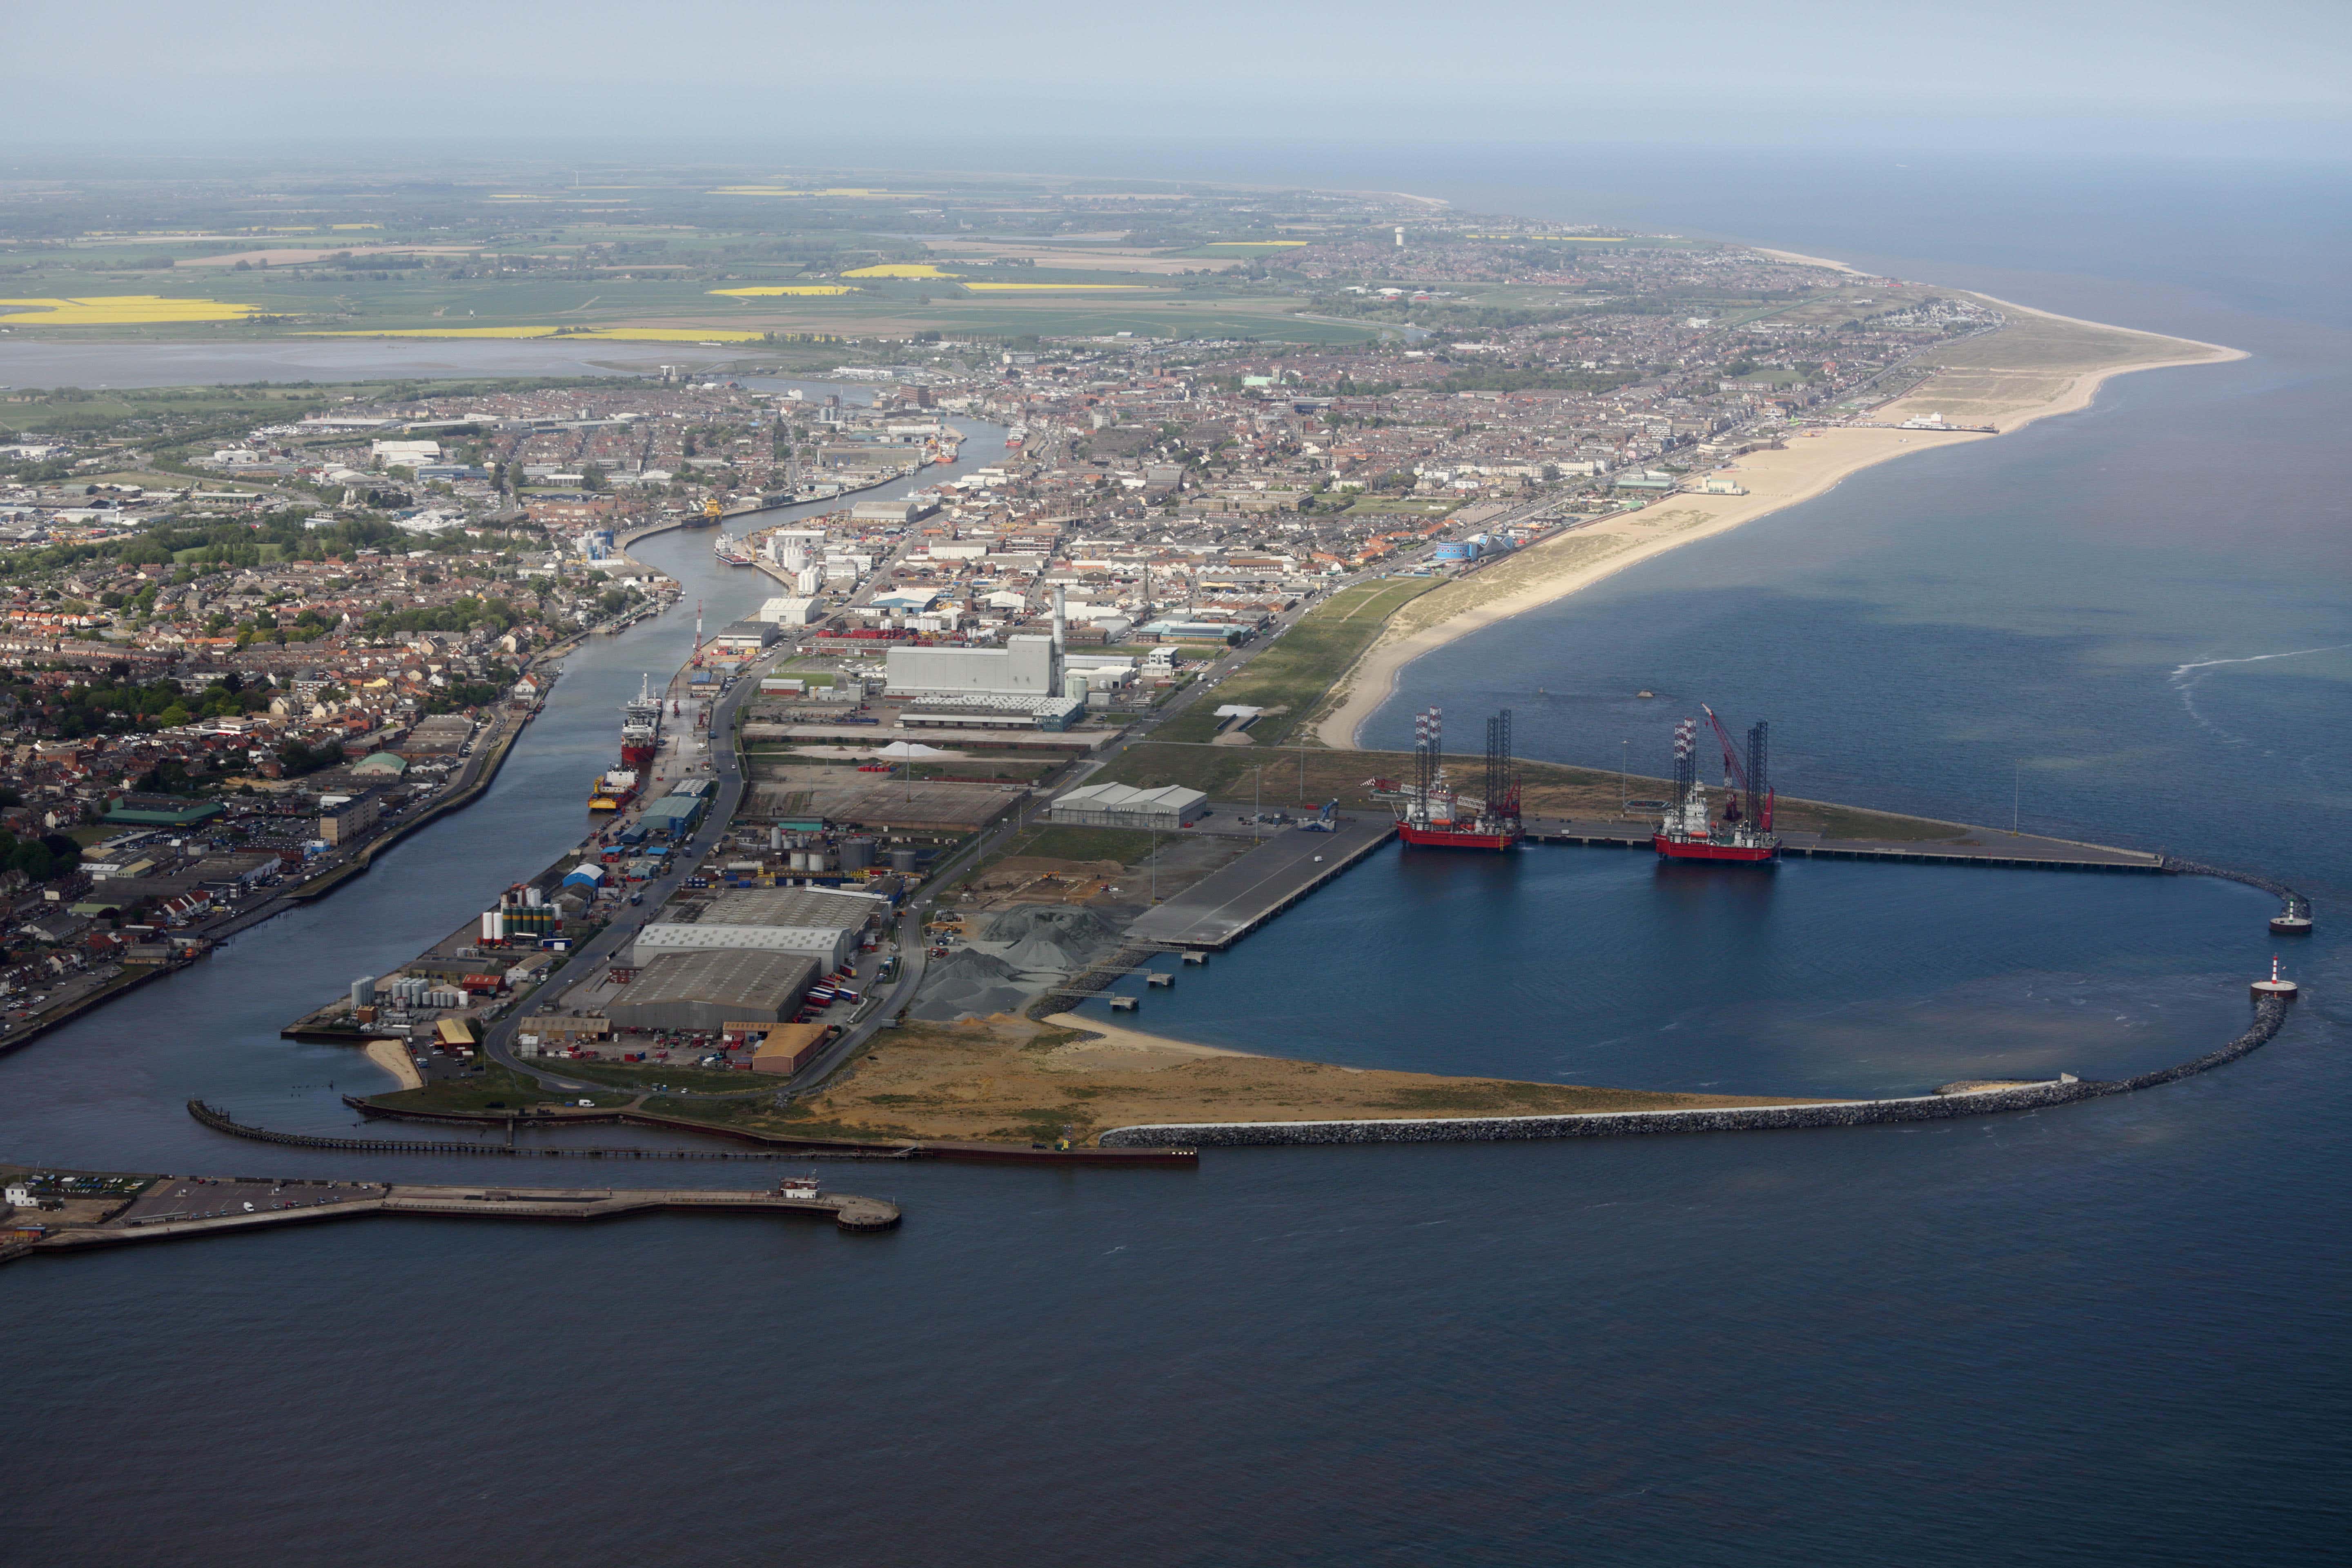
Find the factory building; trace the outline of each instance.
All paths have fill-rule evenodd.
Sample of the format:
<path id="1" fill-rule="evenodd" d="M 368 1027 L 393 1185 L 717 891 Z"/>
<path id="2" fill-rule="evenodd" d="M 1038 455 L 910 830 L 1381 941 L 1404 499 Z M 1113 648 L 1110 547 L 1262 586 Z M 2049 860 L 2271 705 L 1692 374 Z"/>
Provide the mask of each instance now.
<path id="1" fill-rule="evenodd" d="M 1086 713 L 1087 703 L 1083 697 L 1048 696 L 1025 697 L 982 695 L 931 696 L 912 700 L 899 714 L 899 726 L 908 729 L 998 730 L 1029 729 L 1059 733 Z"/>
<path id="2" fill-rule="evenodd" d="M 812 624 L 818 619 L 814 599 L 811 597 L 779 596 L 766 599 L 754 618 L 758 621 L 779 626 L 797 626 Z"/>
<path id="3" fill-rule="evenodd" d="M 781 633 L 777 622 L 761 619 L 747 619 L 732 623 L 712 638 L 709 647 L 719 657 L 747 658 L 755 656 L 778 640 Z"/>
<path id="4" fill-rule="evenodd" d="M 659 954 L 682 952 L 752 951 L 803 954 L 830 973 L 853 958 L 866 929 L 889 908 L 886 898 L 815 889 L 736 889 L 719 895 L 703 908 L 698 919 L 664 919 L 644 926 L 635 939 L 635 955 L 641 963 Z"/>
<path id="5" fill-rule="evenodd" d="M 819 972 L 817 960 L 793 952 L 739 949 L 667 952 L 643 964 L 636 977 L 605 1010 L 615 1029 L 719 1032 L 725 1024 L 741 1021 L 782 1021 L 793 1017 Z"/>
<path id="6" fill-rule="evenodd" d="M 1140 829 L 1178 830 L 1207 816 L 1207 797 L 1200 791 L 1171 785 L 1151 790 L 1115 784 L 1105 784 L 1075 789 L 1053 802 L 1049 817 L 1054 824 Z"/>
<path id="7" fill-rule="evenodd" d="M 1049 636 L 1013 636 L 1003 647 L 890 647 L 887 656 L 887 679 L 891 697 L 959 696 L 1046 697 L 1060 694 L 1055 646 Z"/>

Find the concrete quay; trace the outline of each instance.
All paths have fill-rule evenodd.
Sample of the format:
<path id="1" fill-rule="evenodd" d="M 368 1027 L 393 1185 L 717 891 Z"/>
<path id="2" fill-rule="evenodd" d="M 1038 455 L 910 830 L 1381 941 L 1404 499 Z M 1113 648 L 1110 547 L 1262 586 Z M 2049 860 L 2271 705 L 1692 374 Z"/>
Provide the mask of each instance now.
<path id="1" fill-rule="evenodd" d="M 1189 949 L 1223 950 L 1379 848 L 1395 836 L 1395 822 L 1388 817 L 1342 814 L 1333 833 L 1314 832 L 1294 827 L 1269 827 L 1264 843 L 1189 889 L 1146 912 L 1129 927 L 1129 942 Z"/>
<path id="2" fill-rule="evenodd" d="M 193 1238 L 372 1215 L 587 1221 L 661 1210 L 799 1215 L 830 1218 L 843 1232 L 866 1233 L 894 1229 L 903 1218 L 898 1206 L 880 1199 L 813 1190 L 543 1188 L 432 1185 L 250 1177 L 208 1178 L 167 1175 L 150 1179 L 137 1196 L 104 1213 L 88 1213 L 89 1200 L 73 1200 L 54 1224 L 38 1209 L 21 1212 L 16 1217 L 22 1256 L 67 1253 L 154 1241 Z"/>

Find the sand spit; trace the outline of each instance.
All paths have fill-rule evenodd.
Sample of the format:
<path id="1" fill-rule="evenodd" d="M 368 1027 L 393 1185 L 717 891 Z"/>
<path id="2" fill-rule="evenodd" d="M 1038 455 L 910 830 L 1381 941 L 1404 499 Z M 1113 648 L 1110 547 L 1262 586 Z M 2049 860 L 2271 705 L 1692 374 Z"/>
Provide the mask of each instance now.
<path id="1" fill-rule="evenodd" d="M 1870 466 L 1939 447 L 2000 438 L 1979 433 L 1834 427 L 1790 437 L 1785 448 L 1751 452 L 1724 473 L 1749 492 L 1742 496 L 1675 495 L 1637 512 L 1608 517 L 1551 540 L 1407 605 L 1339 683 L 1313 733 L 1328 747 L 1354 749 L 1360 728 L 1394 693 L 1399 672 L 1415 659 L 1473 632 L 1566 597 L 1629 566 L 1823 494 L 1848 476 Z M 1872 419 L 1895 423 L 1932 410 L 1955 424 L 1995 425 L 2004 436 L 2040 419 L 2084 409 L 2108 377 L 2142 371 L 2245 358 L 2244 351 L 2067 318 L 1983 296 L 1973 296 L 2005 312 L 2011 323 L 2001 331 L 1930 351 L 1942 370 L 1916 391 L 1871 413 Z M 1767 254 L 1853 272 L 1844 264 L 1774 250 Z"/>

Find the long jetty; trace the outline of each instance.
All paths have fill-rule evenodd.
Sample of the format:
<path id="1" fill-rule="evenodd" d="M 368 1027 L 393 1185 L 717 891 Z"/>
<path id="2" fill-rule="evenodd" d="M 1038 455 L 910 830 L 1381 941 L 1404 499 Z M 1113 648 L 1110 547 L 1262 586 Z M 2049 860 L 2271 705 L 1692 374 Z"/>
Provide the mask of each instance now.
<path id="1" fill-rule="evenodd" d="M 2145 852 L 2036 836 L 2004 834 L 1987 829 L 1965 829 L 1967 836 L 1947 840 L 1870 840 L 1829 838 L 1817 834 L 1781 830 L 1783 858 L 1984 866 L 2000 868 L 2155 874 L 2169 869 L 2163 857 Z M 1654 828 L 1649 822 L 1528 817 L 1523 824 L 1524 837 L 1529 842 L 1647 850 L 1653 847 Z"/>
<path id="2" fill-rule="evenodd" d="M 248 1141 L 352 1152 L 514 1157 L 763 1161 L 940 1159 L 995 1163 L 1158 1166 L 1197 1164 L 1197 1149 L 1160 1144 L 1148 1149 L 1060 1148 L 952 1140 L 930 1140 L 880 1143 L 801 1139 L 627 1109 L 536 1118 L 499 1113 L 427 1112 L 381 1107 L 346 1094 L 345 1102 L 366 1116 L 476 1126 L 507 1134 L 508 1142 L 351 1138 L 281 1131 L 242 1122 L 199 1099 L 186 1102 L 191 1117 L 213 1131 Z M 593 1122 L 625 1123 L 759 1144 L 755 1152 L 649 1148 L 634 1146 L 520 1144 L 510 1141 L 518 1128 L 540 1130 Z"/>

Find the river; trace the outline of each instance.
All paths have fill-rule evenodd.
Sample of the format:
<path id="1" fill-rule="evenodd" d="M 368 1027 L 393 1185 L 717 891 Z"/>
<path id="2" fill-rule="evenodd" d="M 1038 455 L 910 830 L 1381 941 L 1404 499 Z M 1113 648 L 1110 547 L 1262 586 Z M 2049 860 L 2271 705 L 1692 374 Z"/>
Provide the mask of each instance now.
<path id="1" fill-rule="evenodd" d="M 2021 758 L 2027 827 L 2165 845 L 2314 885 L 2323 927 L 2296 962 L 2314 991 L 2274 1044 L 2225 1072 L 2124 1100 L 1954 1124 L 1575 1144 L 1213 1152 L 1194 1173 L 841 1167 L 827 1179 L 906 1204 L 907 1226 L 881 1239 L 719 1217 L 663 1217 L 600 1229 L 380 1222 L 17 1266 L 5 1275 L 22 1350 L 5 1408 L 35 1444 L 13 1531 L 27 1561 L 1016 1563 L 1060 1553 L 1171 1563 L 2289 1563 L 2334 1552 L 2347 1499 L 2344 1036 L 2342 686 L 2331 665 L 2204 665 L 2339 640 L 2342 455 L 2326 431 L 2347 384 L 2333 309 L 2297 281 L 2307 246 L 2210 246 L 2205 291 L 2137 272 L 2137 230 L 2100 244 L 2094 211 L 2049 239 L 2066 277 L 2000 279 L 2011 298 L 2255 348 L 2242 365 L 2126 379 L 2086 415 L 1859 476 L 1828 498 L 1625 574 L 1604 591 L 1471 639 L 1413 669 L 1390 717 L 1432 696 L 1464 714 L 1510 700 L 1538 753 L 1614 764 L 1632 681 L 1776 723 L 1792 790 L 1981 818 L 2002 811 Z M 1979 1062 L 2118 1072 L 2215 1044 L 2236 1029 L 2267 903 L 2217 883 L 1793 864 L 1769 879 L 1665 879 L 1638 856 L 1543 849 L 1509 867 L 1381 857 L 1146 1006 L 1145 1024 L 1360 1063 L 1738 1087 L 1910 1088 Z M 367 1071 L 345 1052 L 278 1041 L 278 1025 L 357 974 L 397 962 L 574 838 L 580 783 L 607 760 L 620 693 L 683 657 L 690 609 L 582 650 L 485 802 L 416 836 L 351 888 L 0 1064 L 0 1148 L 79 1165 L 510 1180 L 463 1160 L 337 1158 L 226 1142 L 185 1121 L 192 1093 L 277 1125 L 338 1123 L 331 1093 Z M 1885 248 L 1955 284 L 1991 272 L 1973 237 L 1990 198 L 1939 218 L 1889 202 Z M 1819 254 L 1851 237 L 1788 172 L 1789 210 L 1712 186 L 1726 228 Z M 640 547 L 720 616 L 765 593 L 690 532 Z M 753 1182 L 765 1173 L 680 1165 L 621 1179 Z M 1572 192 L 1573 179 L 1519 168 L 1517 188 Z"/>

